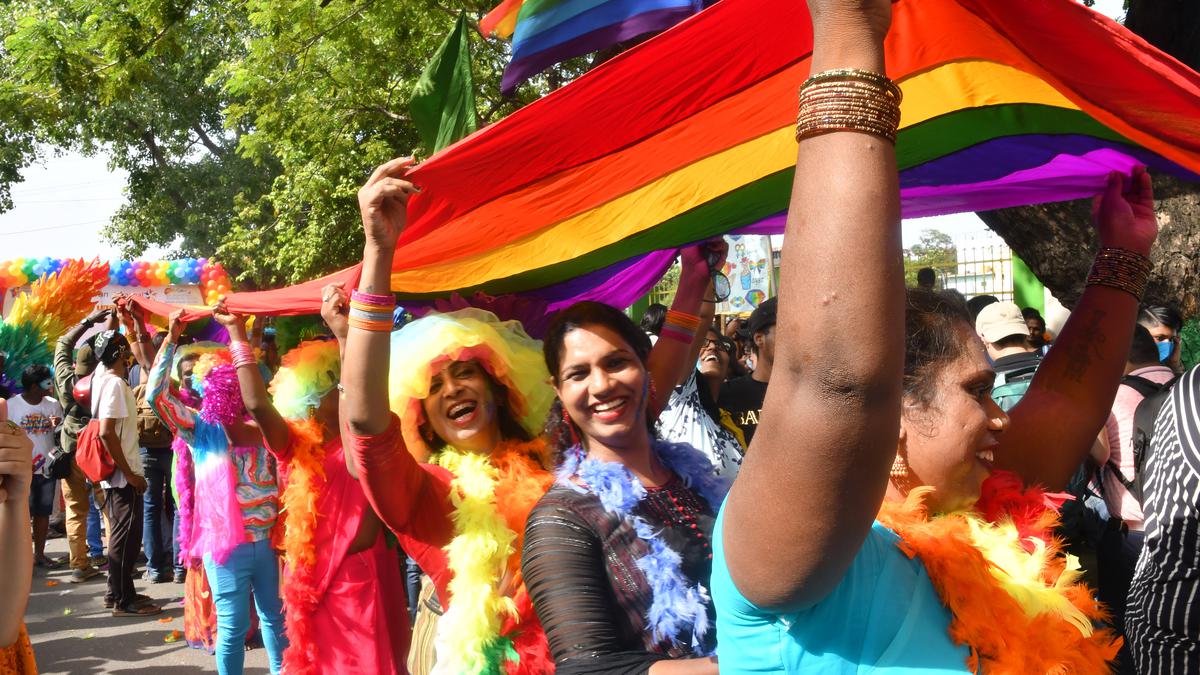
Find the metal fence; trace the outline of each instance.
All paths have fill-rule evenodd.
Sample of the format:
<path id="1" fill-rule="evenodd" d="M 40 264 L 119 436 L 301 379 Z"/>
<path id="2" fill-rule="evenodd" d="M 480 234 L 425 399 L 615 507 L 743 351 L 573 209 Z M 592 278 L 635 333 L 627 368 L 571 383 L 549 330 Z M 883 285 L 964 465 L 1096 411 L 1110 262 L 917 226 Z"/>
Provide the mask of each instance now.
<path id="1" fill-rule="evenodd" d="M 1006 245 L 989 243 L 976 246 L 960 246 L 957 252 L 957 262 L 935 265 L 905 261 L 905 279 L 915 279 L 916 271 L 923 267 L 932 267 L 937 277 L 937 289 L 955 289 L 968 298 L 978 295 L 992 295 L 1003 301 L 1012 301 L 1014 296 L 1012 258 L 1011 250 Z"/>

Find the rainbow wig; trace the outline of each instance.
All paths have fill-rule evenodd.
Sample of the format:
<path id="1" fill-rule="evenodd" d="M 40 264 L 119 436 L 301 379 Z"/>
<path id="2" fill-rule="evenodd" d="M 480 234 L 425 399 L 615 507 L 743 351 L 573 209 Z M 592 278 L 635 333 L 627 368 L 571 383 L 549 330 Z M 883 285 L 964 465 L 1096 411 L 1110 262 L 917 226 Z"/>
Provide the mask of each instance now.
<path id="1" fill-rule="evenodd" d="M 469 308 L 442 314 L 431 314 L 408 324 L 392 335 L 389 387 L 390 409 L 399 416 L 403 439 L 409 451 L 420 461 L 425 461 L 432 452 L 418 430 L 425 419 L 421 401 L 428 396 L 432 376 L 450 361 L 476 360 L 492 378 L 507 389 L 507 404 L 514 417 L 526 431 L 535 436 L 540 433 L 555 394 L 549 384 L 550 378 L 543 359 L 540 342 L 531 338 L 518 321 L 501 321 L 491 312 Z"/>
<path id="2" fill-rule="evenodd" d="M 219 342 L 201 341 L 178 347 L 169 372 L 172 381 L 179 384 L 180 378 L 180 363 L 185 359 L 194 356 L 198 358 L 208 354 L 213 354 L 224 351 L 228 355 L 227 346 Z M 192 376 L 198 381 L 200 377 L 195 371 Z"/>
<path id="3" fill-rule="evenodd" d="M 309 340 L 301 343 L 282 357 L 281 367 L 271 381 L 270 390 L 276 409 L 284 418 L 295 421 L 307 419 L 310 415 L 310 410 L 319 406 L 322 398 L 339 383 L 340 371 L 340 356 L 337 342 L 332 340 Z"/>

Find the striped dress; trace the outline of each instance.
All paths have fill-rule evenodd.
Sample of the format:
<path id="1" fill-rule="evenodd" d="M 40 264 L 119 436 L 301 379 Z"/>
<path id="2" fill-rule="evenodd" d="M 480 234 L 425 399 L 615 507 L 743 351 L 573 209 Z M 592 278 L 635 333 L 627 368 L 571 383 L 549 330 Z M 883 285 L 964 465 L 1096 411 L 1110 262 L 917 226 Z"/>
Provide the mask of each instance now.
<path id="1" fill-rule="evenodd" d="M 1200 370 L 1200 366 L 1185 373 L 1174 386 L 1156 421 L 1154 435 L 1144 469 L 1143 505 L 1146 539 L 1129 592 L 1126 615 L 1127 637 L 1139 674 L 1200 674 Z"/>

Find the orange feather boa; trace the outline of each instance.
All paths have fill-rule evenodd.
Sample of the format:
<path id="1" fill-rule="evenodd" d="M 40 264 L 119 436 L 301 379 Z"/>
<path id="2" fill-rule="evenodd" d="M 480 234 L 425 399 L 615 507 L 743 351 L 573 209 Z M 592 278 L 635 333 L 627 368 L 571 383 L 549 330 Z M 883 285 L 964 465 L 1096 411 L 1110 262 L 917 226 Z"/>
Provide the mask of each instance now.
<path id="1" fill-rule="evenodd" d="M 284 549 L 288 570 L 281 587 L 289 645 L 284 654 L 284 666 L 287 673 L 306 674 L 316 672 L 318 645 L 312 634 L 312 617 L 319 602 L 316 589 L 316 551 L 315 536 L 318 516 L 316 503 L 326 484 L 324 465 L 325 449 L 321 427 L 313 419 L 289 422 L 292 432 L 291 458 L 286 467 L 286 485 L 281 496 L 282 513 L 284 522 Z"/>
<path id="2" fill-rule="evenodd" d="M 970 648 L 969 669 L 995 675 L 1039 673 L 1109 673 L 1108 663 L 1114 658 L 1122 641 L 1106 628 L 1094 628 L 1107 616 L 1086 585 L 1079 582 L 1074 559 L 1063 554 L 1052 533 L 1057 521 L 1055 497 L 1037 488 L 1025 489 L 1016 475 L 998 471 L 986 482 L 976 510 L 928 517 L 925 499 L 933 488 L 919 488 L 911 492 L 905 502 L 884 502 L 878 520 L 901 537 L 901 550 L 910 557 L 919 557 L 940 597 L 953 614 L 949 632 L 953 640 Z"/>

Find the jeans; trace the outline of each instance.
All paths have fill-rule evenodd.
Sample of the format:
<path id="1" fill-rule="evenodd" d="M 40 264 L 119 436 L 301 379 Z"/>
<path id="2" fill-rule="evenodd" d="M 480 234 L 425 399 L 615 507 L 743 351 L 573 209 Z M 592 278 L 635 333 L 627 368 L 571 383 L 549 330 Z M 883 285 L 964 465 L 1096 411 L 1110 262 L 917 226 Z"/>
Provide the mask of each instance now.
<path id="1" fill-rule="evenodd" d="M 105 489 L 105 504 L 111 528 L 109 535 L 109 558 L 107 599 L 112 599 L 115 609 L 130 610 L 135 607 L 136 595 L 133 580 L 141 538 L 142 514 L 142 500 L 132 486 Z"/>
<path id="2" fill-rule="evenodd" d="M 101 513 L 99 507 L 97 506 L 94 494 L 89 494 L 89 509 L 87 514 L 86 531 L 86 538 L 89 557 L 96 558 L 104 556 L 104 548 L 101 533 Z"/>
<path id="3" fill-rule="evenodd" d="M 170 486 L 173 453 L 170 448 L 141 448 L 144 472 L 148 487 L 143 496 L 144 503 L 142 544 L 147 560 L 147 575 L 152 578 L 171 575 L 172 570 L 183 568 L 174 562 L 176 548 L 174 534 L 175 505 Z"/>
<path id="4" fill-rule="evenodd" d="M 422 570 L 413 558 L 406 556 L 405 563 L 404 572 L 410 618 L 410 622 L 415 622 L 420 603 L 419 599 L 421 588 L 421 584 Z"/>
<path id="5" fill-rule="evenodd" d="M 205 556 L 204 563 L 212 593 L 217 616 L 216 660 L 219 675 L 240 675 L 244 670 L 245 638 L 250 626 L 249 605 L 251 589 L 259 619 L 263 642 L 268 654 L 271 672 L 277 674 L 281 670 L 283 652 L 287 644 L 279 588 L 279 574 L 278 559 L 268 540 L 239 544 L 224 564 L 216 564 L 209 555 Z"/>

